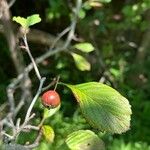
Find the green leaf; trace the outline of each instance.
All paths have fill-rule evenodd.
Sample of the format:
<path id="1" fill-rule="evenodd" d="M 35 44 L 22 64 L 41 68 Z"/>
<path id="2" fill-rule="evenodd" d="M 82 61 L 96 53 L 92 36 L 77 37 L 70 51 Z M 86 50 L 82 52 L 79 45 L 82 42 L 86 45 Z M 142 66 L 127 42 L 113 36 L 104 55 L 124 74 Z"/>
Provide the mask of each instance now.
<path id="1" fill-rule="evenodd" d="M 114 77 L 118 78 L 122 75 L 121 74 L 120 70 L 114 68 L 110 68 L 110 70 L 109 70 L 112 75 L 114 75 Z"/>
<path id="2" fill-rule="evenodd" d="M 105 148 L 103 141 L 93 132 L 89 130 L 79 130 L 77 131 L 76 131 L 72 133 L 67 137 L 66 142 L 66 143 L 71 150 L 84 150 L 82 149 L 87 150 L 104 150 Z"/>
<path id="3" fill-rule="evenodd" d="M 99 1 L 88 1 L 89 5 L 92 7 L 97 7 L 95 8 L 102 7 L 103 6 L 101 2 Z"/>
<path id="4" fill-rule="evenodd" d="M 86 14 L 86 12 L 82 9 L 81 8 L 78 15 L 80 19 L 81 19 L 85 18 Z"/>
<path id="5" fill-rule="evenodd" d="M 47 142 L 48 142 L 52 143 L 54 139 L 55 136 L 54 131 L 52 127 L 48 125 L 43 125 L 42 128 L 42 132 Z"/>
<path id="6" fill-rule="evenodd" d="M 28 27 L 40 22 L 41 20 L 40 16 L 38 15 L 40 14 L 35 14 L 33 15 L 32 15 L 26 18 L 18 16 L 19 17 L 13 17 L 13 21 L 15 21 L 20 24 L 23 28 L 28 28 Z"/>
<path id="7" fill-rule="evenodd" d="M 27 28 L 28 27 L 27 23 L 27 19 L 26 19 L 23 17 L 17 16 L 19 17 L 13 17 L 13 21 L 14 21 L 20 24 L 22 27 Z"/>
<path id="8" fill-rule="evenodd" d="M 43 115 L 44 119 L 46 119 L 52 116 L 60 109 L 60 105 L 55 108 L 47 109 L 46 107 L 44 110 L 44 115 L 43 113 L 44 117 Z"/>
<path id="9" fill-rule="evenodd" d="M 40 16 L 38 15 L 40 14 L 35 14 L 33 15 L 32 15 L 28 17 L 27 18 L 27 22 L 28 26 L 32 26 L 33 25 L 40 22 L 41 20 Z"/>
<path id="10" fill-rule="evenodd" d="M 92 7 L 91 8 L 90 3 L 91 2 L 87 1 L 85 2 L 84 2 L 82 7 L 86 10 L 90 10 Z"/>
<path id="11" fill-rule="evenodd" d="M 94 51 L 94 48 L 92 44 L 90 43 L 78 43 L 80 44 L 75 44 L 74 47 L 79 50 L 83 52 L 88 53 Z"/>
<path id="12" fill-rule="evenodd" d="M 73 57 L 77 68 L 82 71 L 89 71 L 91 68 L 91 66 L 89 62 L 82 56 L 75 53 L 71 53 Z"/>
<path id="13" fill-rule="evenodd" d="M 100 2 L 105 3 L 110 3 L 112 1 L 110 0 L 99 0 Z"/>
<path id="14" fill-rule="evenodd" d="M 90 82 L 81 84 L 75 85 L 64 84 L 67 86 L 71 89 L 76 98 L 79 103 L 82 112 L 85 117 L 90 124 L 94 127 L 101 130 L 102 131 L 106 131 L 112 133 L 117 133 L 119 134 L 125 132 L 129 129 L 130 125 L 130 121 L 132 112 L 131 111 L 131 107 L 127 99 L 114 89 L 104 84 L 96 82 Z"/>

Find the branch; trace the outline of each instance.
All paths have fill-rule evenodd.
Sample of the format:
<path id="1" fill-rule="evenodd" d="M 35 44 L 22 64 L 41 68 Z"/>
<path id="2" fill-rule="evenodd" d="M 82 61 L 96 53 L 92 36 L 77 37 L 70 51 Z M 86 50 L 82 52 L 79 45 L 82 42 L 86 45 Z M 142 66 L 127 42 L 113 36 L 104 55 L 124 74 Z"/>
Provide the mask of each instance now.
<path id="1" fill-rule="evenodd" d="M 23 41 L 24 39 L 25 48 L 30 58 L 32 63 L 33 63 L 33 66 L 35 70 L 35 72 L 39 80 L 41 80 L 41 76 L 36 64 L 33 57 L 31 53 L 28 45 L 27 40 L 26 34 L 24 34 Z"/>
<path id="2" fill-rule="evenodd" d="M 67 40 L 64 46 L 66 48 L 69 46 L 74 36 L 74 34 L 76 27 L 78 17 L 82 4 L 82 0 L 77 0 L 75 11 L 74 16 L 72 20 L 71 26 L 70 27 L 71 29 L 68 35 Z"/>
<path id="3" fill-rule="evenodd" d="M 61 32 L 54 41 L 51 46 L 50 49 L 53 49 L 58 42 L 61 38 L 62 37 L 70 30 L 70 26 L 68 27 Z"/>
<path id="4" fill-rule="evenodd" d="M 30 29 L 28 35 L 27 34 L 28 38 L 28 41 L 38 44 L 39 44 L 50 47 L 50 49 L 51 49 L 55 48 L 51 46 L 53 45 L 55 46 L 56 44 L 53 43 L 57 43 L 57 48 L 58 47 L 61 47 L 64 43 L 65 42 L 61 40 L 61 37 L 65 35 L 68 31 L 65 30 L 68 30 L 69 27 L 68 27 L 58 35 L 60 37 L 58 41 L 57 39 L 58 38 L 54 36 L 49 33 L 39 30 L 35 29 Z M 19 35 L 18 35 L 19 37 L 21 36 Z"/>
<path id="5" fill-rule="evenodd" d="M 9 8 L 13 6 L 16 1 L 17 0 L 11 0 L 8 5 L 9 7 Z"/>
<path id="6" fill-rule="evenodd" d="M 44 76 L 42 79 L 41 77 L 40 84 L 40 85 L 38 90 L 30 105 L 27 111 L 25 118 L 25 123 L 27 121 L 30 116 L 31 112 L 33 107 L 41 92 L 42 88 L 43 85 L 46 79 Z"/>

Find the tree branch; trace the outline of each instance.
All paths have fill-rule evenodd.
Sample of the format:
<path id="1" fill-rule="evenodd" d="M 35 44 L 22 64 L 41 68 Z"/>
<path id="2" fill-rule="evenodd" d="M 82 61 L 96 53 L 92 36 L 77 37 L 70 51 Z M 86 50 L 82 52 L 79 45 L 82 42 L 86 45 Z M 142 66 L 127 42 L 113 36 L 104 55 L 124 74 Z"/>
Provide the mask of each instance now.
<path id="1" fill-rule="evenodd" d="M 27 111 L 25 118 L 25 123 L 27 121 L 31 113 L 33 107 L 41 92 L 42 88 L 43 85 L 46 79 L 44 76 L 42 79 L 41 77 L 39 89 L 38 90 L 30 105 Z"/>

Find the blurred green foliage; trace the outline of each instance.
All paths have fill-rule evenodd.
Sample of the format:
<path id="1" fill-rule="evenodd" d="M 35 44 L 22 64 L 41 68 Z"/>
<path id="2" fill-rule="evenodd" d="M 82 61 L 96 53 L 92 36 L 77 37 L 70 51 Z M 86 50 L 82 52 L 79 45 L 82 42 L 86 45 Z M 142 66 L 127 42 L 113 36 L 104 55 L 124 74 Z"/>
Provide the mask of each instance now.
<path id="1" fill-rule="evenodd" d="M 97 1 L 97 3 L 91 5 L 90 1 L 84 1 L 83 7 L 80 14 L 80 18 L 76 29 L 78 37 L 84 40 L 84 42 L 89 42 L 93 44 L 96 50 L 88 55 L 87 58 L 91 64 L 91 71 L 81 71 L 76 67 L 75 63 L 70 55 L 63 52 L 47 59 L 47 65 L 40 65 L 40 70 L 43 76 L 50 78 L 60 75 L 62 81 L 73 84 L 91 81 L 98 81 L 101 77 L 102 73 L 105 69 L 108 74 L 116 89 L 120 91 L 124 96 L 128 98 L 132 106 L 133 113 L 131 123 L 131 130 L 121 135 L 112 135 L 102 134 L 97 131 L 95 131 L 104 141 L 109 150 L 150 150 L 150 91 L 149 93 L 150 85 L 150 50 L 149 52 L 150 45 L 144 50 L 144 58 L 137 58 L 139 47 L 141 46 L 144 39 L 144 35 L 148 32 L 150 25 L 149 21 L 150 19 L 150 0 L 132 0 L 116 1 L 118 0 L 106 1 L 107 3 L 103 3 L 104 1 Z M 67 26 L 70 21 L 72 7 L 75 3 L 75 1 L 57 0 L 33 1 L 27 0 L 22 0 L 21 4 L 18 0 L 11 9 L 13 16 L 23 16 L 25 17 L 32 14 L 37 13 L 42 17 L 42 24 L 38 24 L 36 27 L 49 32 L 55 35 Z M 58 92 L 60 93 L 62 100 L 62 105 L 60 111 L 50 119 L 46 120 L 45 124 L 49 124 L 54 130 L 56 136 L 52 144 L 48 144 L 43 138 L 40 146 L 36 150 L 44 149 L 45 150 L 52 149 L 57 150 L 61 149 L 68 134 L 79 129 L 92 129 L 86 122 L 78 108 L 76 101 L 71 93 L 68 89 L 58 86 Z M 0 37 L 0 87 L 0 102 L 1 104 L 7 99 L 5 90 L 8 84 L 15 75 L 10 56 L 5 39 L 1 34 Z M 34 108 L 38 113 L 39 117 L 35 122 L 35 123 L 39 122 L 43 107 L 39 108 L 38 105 Z M 22 134 L 19 142 L 24 141 L 29 138 L 29 135 Z M 31 139 L 35 138 L 35 133 L 30 134 Z M 29 4 L 27 8 L 24 9 L 24 3 Z M 35 47 L 31 47 L 36 55 Z M 105 68 L 100 62 L 102 61 L 105 65 Z M 34 82 L 32 83 L 36 84 L 34 77 L 32 77 Z M 37 53 L 41 54 L 44 52 L 40 51 Z M 35 12 L 33 12 L 33 7 L 35 8 Z M 107 83 L 111 84 L 108 80 Z M 39 45 L 42 49 L 44 48 Z"/>

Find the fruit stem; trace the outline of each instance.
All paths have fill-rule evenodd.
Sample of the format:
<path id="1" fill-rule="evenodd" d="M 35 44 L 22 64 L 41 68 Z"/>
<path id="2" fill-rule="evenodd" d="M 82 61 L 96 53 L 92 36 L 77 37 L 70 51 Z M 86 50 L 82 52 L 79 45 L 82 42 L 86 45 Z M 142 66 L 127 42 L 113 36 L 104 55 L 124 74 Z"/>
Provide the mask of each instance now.
<path id="1" fill-rule="evenodd" d="M 56 80 L 56 85 L 55 83 L 54 92 L 56 90 L 60 77 L 59 75 Z"/>

